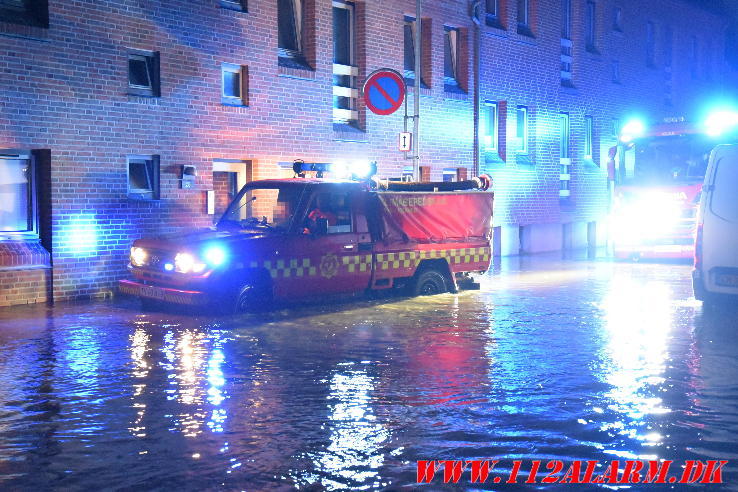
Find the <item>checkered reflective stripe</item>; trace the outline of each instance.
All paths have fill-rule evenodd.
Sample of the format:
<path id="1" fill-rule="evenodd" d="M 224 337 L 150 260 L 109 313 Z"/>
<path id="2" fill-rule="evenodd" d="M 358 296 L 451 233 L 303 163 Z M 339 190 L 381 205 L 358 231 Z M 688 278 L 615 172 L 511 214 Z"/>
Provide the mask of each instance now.
<path id="1" fill-rule="evenodd" d="M 320 258 L 314 261 L 310 258 L 292 258 L 294 259 L 277 260 L 253 261 L 249 263 L 249 267 L 254 268 L 264 268 L 268 270 L 272 278 L 300 278 L 317 276 L 321 276 L 320 267 Z M 371 270 L 372 255 L 368 254 L 362 255 L 351 255 L 343 256 L 339 259 L 340 263 L 339 269 L 345 272 L 351 273 L 358 272 L 367 272 Z"/>
<path id="2" fill-rule="evenodd" d="M 377 267 L 379 271 L 413 268 L 417 267 L 421 260 L 428 259 L 437 259 L 444 258 L 452 265 L 474 263 L 488 262 L 491 255 L 491 248 L 487 247 L 472 248 L 447 249 L 415 251 L 377 254 Z"/>
<path id="3" fill-rule="evenodd" d="M 366 272 L 371 270 L 371 266 L 372 258 L 371 254 L 367 255 L 344 256 L 342 259 L 342 264 L 347 267 L 347 271 L 350 273 L 359 272 Z"/>

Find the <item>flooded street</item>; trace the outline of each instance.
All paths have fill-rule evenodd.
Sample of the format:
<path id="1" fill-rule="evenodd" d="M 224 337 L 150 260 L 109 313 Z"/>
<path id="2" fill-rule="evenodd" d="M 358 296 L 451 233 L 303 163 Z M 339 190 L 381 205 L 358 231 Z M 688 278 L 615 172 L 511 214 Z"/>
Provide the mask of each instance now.
<path id="1" fill-rule="evenodd" d="M 414 299 L 355 300 L 318 306 L 298 306 L 242 317 L 201 317 L 142 311 L 133 300 L 14 308 L 0 311 L 0 487 L 18 489 L 62 488 L 72 490 L 107 488 L 267 490 L 412 489 L 416 484 L 416 460 L 477 459 L 524 460 L 524 470 L 531 460 L 613 460 L 618 459 L 729 460 L 722 473 L 727 484 L 708 486 L 712 490 L 738 490 L 738 317 L 735 312 L 706 309 L 691 297 L 690 265 L 625 263 L 535 257 L 507 259 L 483 279 L 481 290 Z M 523 482 L 500 490 L 524 490 Z M 472 487 L 466 474 L 458 486 Z"/>

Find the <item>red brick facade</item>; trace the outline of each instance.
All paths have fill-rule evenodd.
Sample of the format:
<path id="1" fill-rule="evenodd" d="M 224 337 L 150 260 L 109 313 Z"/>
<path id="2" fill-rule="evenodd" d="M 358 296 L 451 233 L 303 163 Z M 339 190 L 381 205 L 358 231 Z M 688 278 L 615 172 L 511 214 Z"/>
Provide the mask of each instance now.
<path id="1" fill-rule="evenodd" d="M 93 2 L 49 0 L 49 28 L 0 23 L 0 149 L 48 150 L 50 178 L 47 187 L 39 186 L 40 241 L 51 254 L 52 270 L 18 260 L 24 249 L 0 248 L 0 305 L 42 301 L 52 295 L 55 300 L 105 295 L 125 273 L 129 244 L 136 237 L 211 225 L 213 217 L 207 214 L 206 191 L 226 186 L 213 178 L 213 160 L 249 160 L 252 179 L 282 176 L 288 172 L 277 163 L 300 159 L 323 162 L 349 156 L 378 161 L 381 176 L 399 176 L 409 163 L 397 149 L 397 134 L 403 127 L 402 111 L 382 117 L 368 113 L 358 98 L 358 131 L 333 125 L 332 4 L 327 0 L 304 0 L 303 53 L 312 70 L 278 65 L 276 0 L 248 0 L 247 13 L 221 7 L 220 0 L 172 1 L 101 0 Z M 572 87 L 561 86 L 561 1 L 530 0 L 530 36 L 517 33 L 517 2 L 498 0 L 500 28 L 488 26 L 481 14 L 479 99 L 498 103 L 500 124 L 498 153 L 479 152 L 479 167 L 495 178 L 495 225 L 517 227 L 598 221 L 606 205 L 604 157 L 615 139 L 610 133 L 611 120 L 637 111 L 655 119 L 676 115 L 693 116 L 705 90 L 725 83 L 724 19 L 679 0 L 596 0 L 596 53 L 584 49 L 584 0 L 572 0 Z M 475 50 L 477 34 L 467 1 L 425 0 L 424 5 L 424 75 L 430 87 L 421 91 L 421 159 L 434 181 L 442 179 L 443 168 L 466 168 L 472 174 L 475 160 Z M 413 1 L 356 2 L 355 56 L 358 86 L 372 70 L 385 66 L 403 72 L 403 16 L 415 16 Z M 131 48 L 160 53 L 161 97 L 128 96 L 128 53 Z M 141 200 L 128 197 L 127 156 L 159 156 L 160 200 Z M 228 106 L 221 103 L 221 66 L 224 62 L 247 67 L 248 106 Z M 558 113 L 568 112 L 571 124 L 571 196 L 565 204 L 559 198 Z M 465 93 L 444 91 L 444 25 L 459 29 L 458 81 Z M 668 24 L 674 30 L 673 106 L 665 106 L 663 48 L 659 37 Z M 527 106 L 530 125 L 529 152 L 522 157 L 515 139 L 517 106 Z M 582 159 L 584 115 L 593 116 L 595 135 L 592 162 Z M 655 67 L 646 66 L 645 23 L 650 20 L 657 25 Z M 692 35 L 698 39 L 701 66 L 710 66 L 693 80 L 686 55 Z M 198 173 L 192 190 L 181 187 L 181 166 L 194 165 Z M 622 8 L 622 33 L 613 29 L 613 8 Z M 620 83 L 612 83 L 611 61 L 620 63 Z"/>

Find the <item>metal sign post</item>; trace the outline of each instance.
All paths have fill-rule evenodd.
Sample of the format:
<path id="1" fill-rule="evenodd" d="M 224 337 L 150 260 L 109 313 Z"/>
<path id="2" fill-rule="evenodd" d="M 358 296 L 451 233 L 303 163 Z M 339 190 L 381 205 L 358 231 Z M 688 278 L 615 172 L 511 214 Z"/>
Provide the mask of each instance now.
<path id="1" fill-rule="evenodd" d="M 415 78 L 413 128 L 413 177 L 415 181 L 420 181 L 420 155 L 419 122 L 420 112 L 419 108 L 420 102 L 420 88 L 422 76 L 421 72 L 422 40 L 422 29 L 421 6 L 422 0 L 416 0 L 416 31 L 414 47 L 415 49 L 415 64 L 414 68 L 415 74 Z"/>

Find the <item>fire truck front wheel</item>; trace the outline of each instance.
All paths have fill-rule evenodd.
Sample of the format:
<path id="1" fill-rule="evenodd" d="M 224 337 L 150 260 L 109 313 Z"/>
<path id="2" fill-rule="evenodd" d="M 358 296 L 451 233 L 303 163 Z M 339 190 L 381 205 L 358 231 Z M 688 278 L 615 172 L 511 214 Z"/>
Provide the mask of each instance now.
<path id="1" fill-rule="evenodd" d="M 426 269 L 418 274 L 411 286 L 410 293 L 415 296 L 433 295 L 448 292 L 447 282 L 445 277 L 442 273 L 435 269 Z"/>

